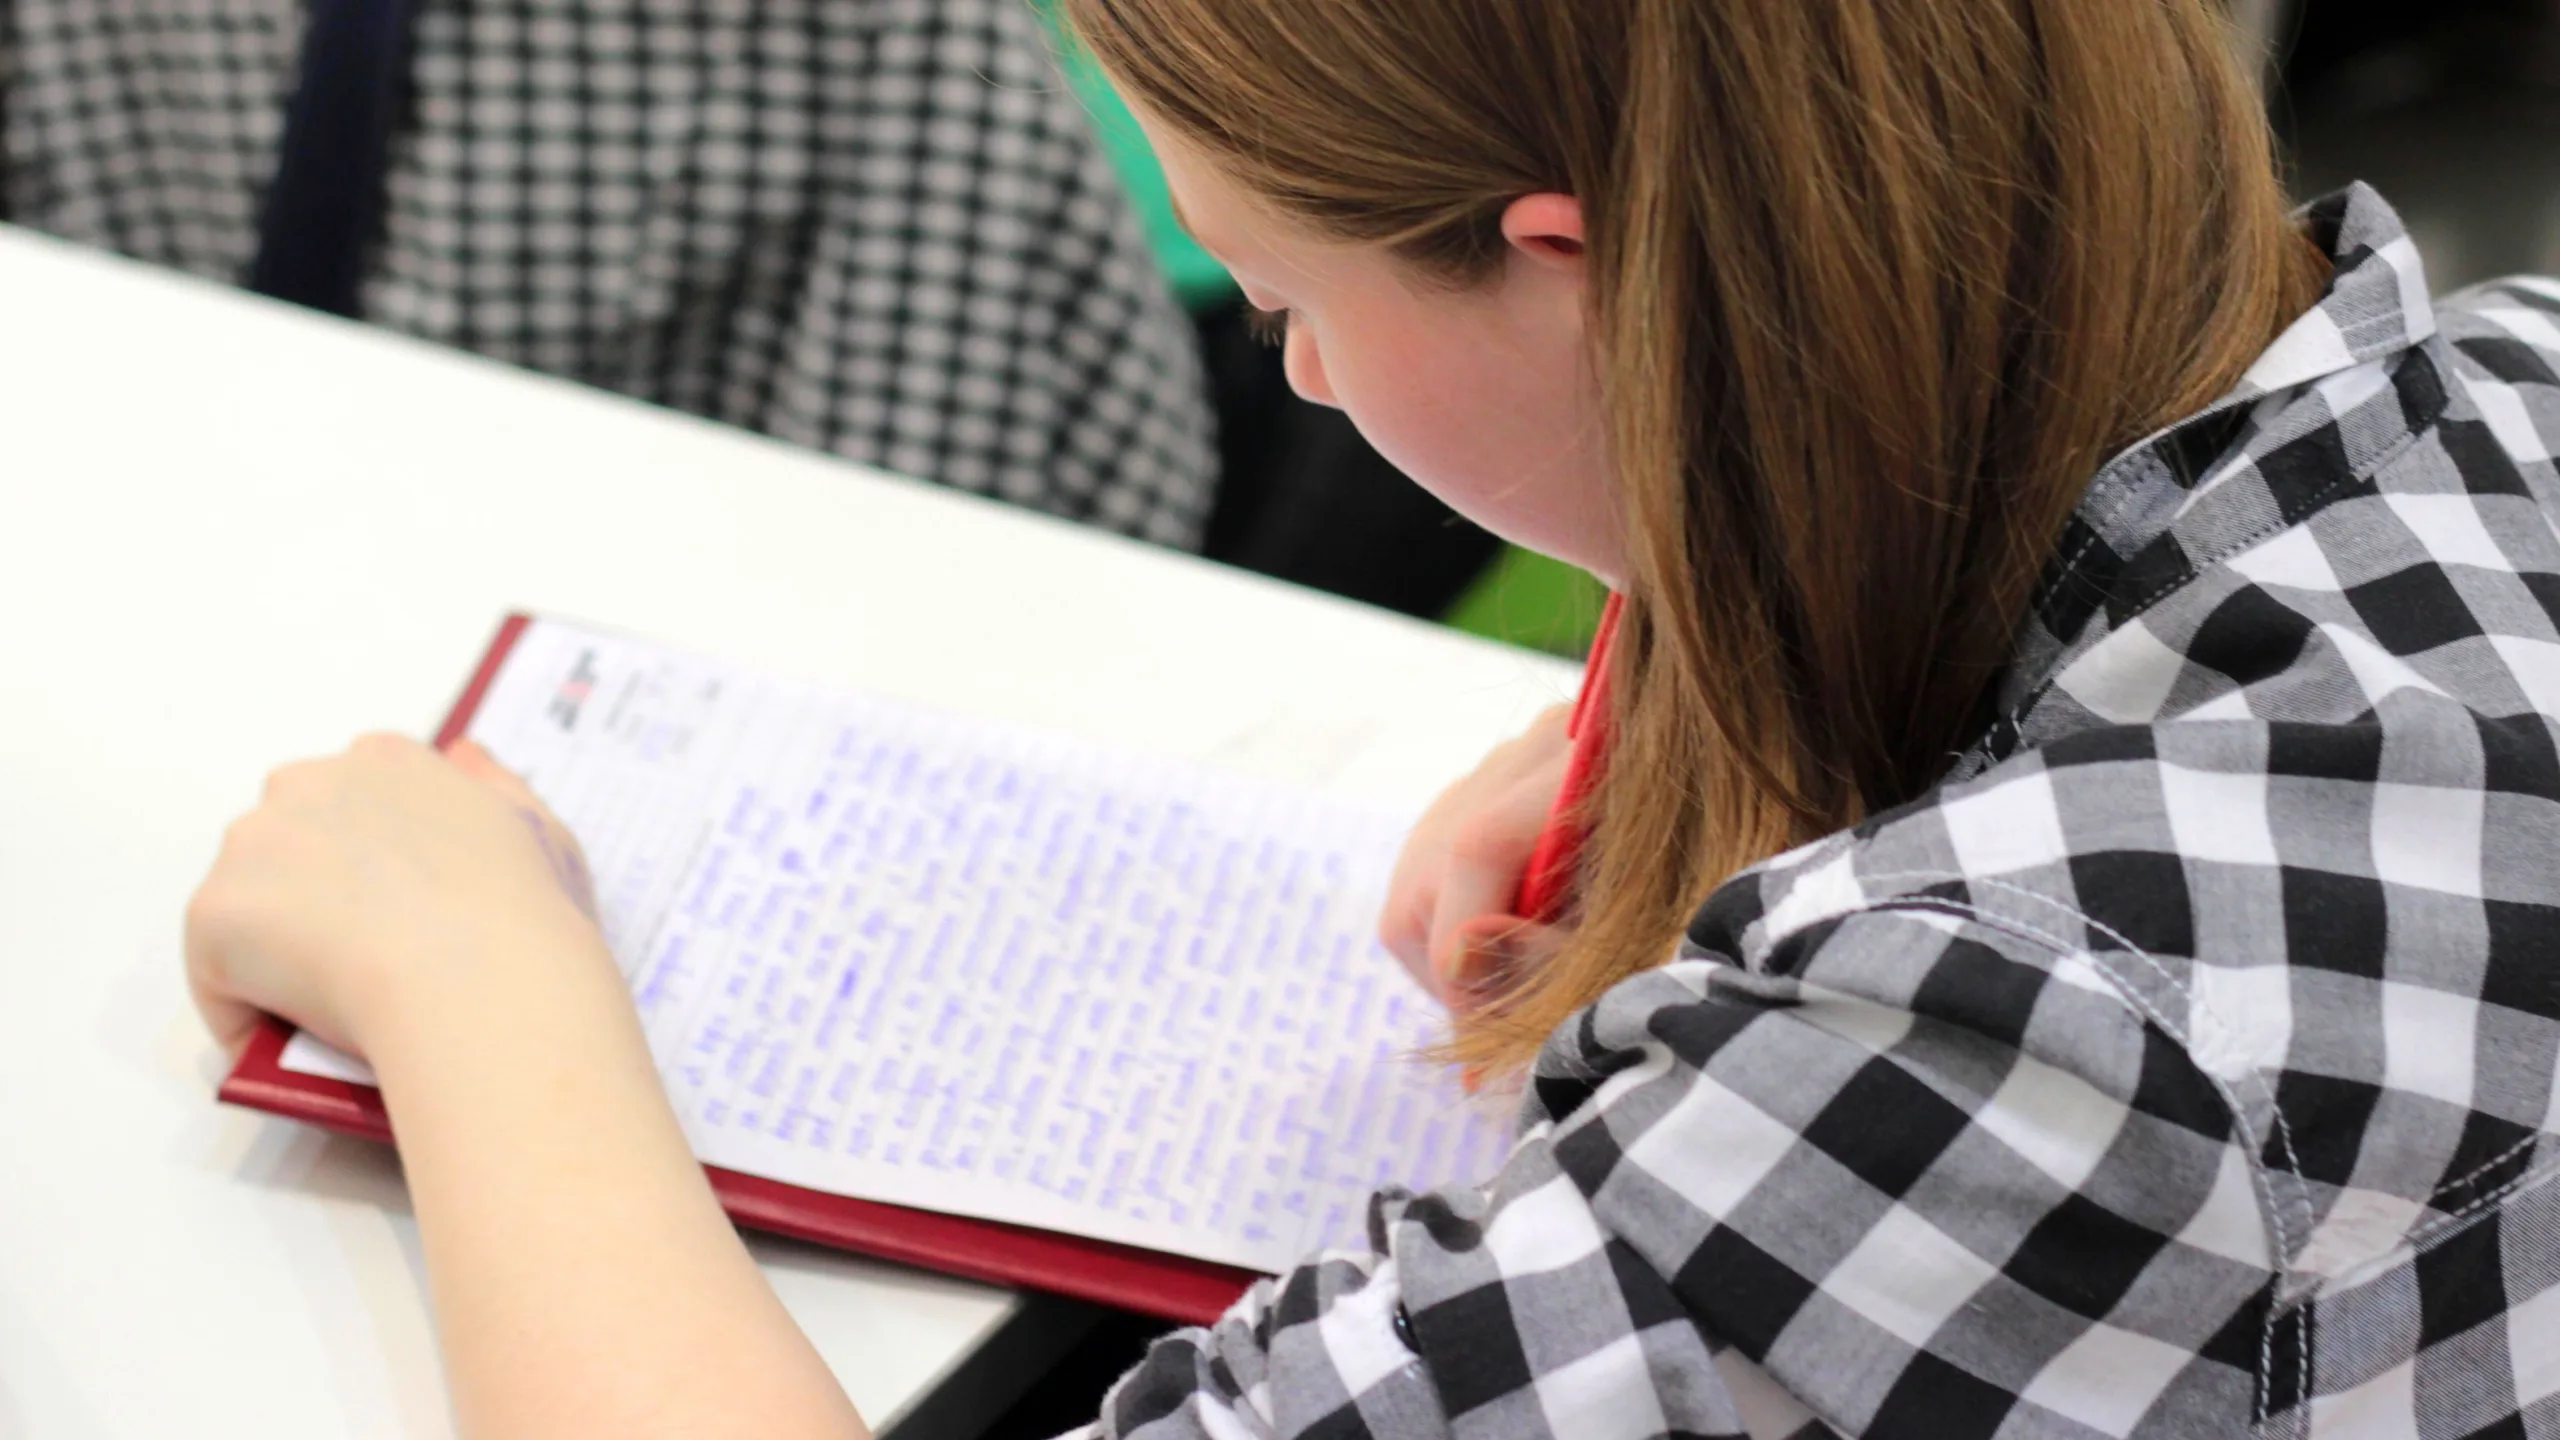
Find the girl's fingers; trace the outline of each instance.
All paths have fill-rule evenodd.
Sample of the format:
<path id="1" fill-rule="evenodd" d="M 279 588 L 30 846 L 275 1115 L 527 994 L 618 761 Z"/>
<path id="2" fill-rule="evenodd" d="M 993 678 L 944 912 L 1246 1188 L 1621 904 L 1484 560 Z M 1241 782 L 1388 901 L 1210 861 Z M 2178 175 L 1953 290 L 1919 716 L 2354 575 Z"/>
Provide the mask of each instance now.
<path id="1" fill-rule="evenodd" d="M 236 1061 L 253 1037 L 261 1012 L 208 984 L 190 963 L 190 990 L 197 1010 L 209 1033 L 229 1058 Z"/>
<path id="2" fill-rule="evenodd" d="M 466 738 L 455 741 L 446 751 L 447 758 L 466 774 L 495 790 L 516 806 L 538 806 L 540 802 L 521 778 L 501 763 L 477 742 Z"/>
<path id="3" fill-rule="evenodd" d="M 1461 954 L 1461 938 L 1470 924 L 1484 920 L 1509 921 L 1513 918 L 1520 872 L 1525 864 L 1528 848 L 1524 845 L 1515 861 L 1502 856 L 1489 859 L 1456 849 L 1436 896 L 1427 952 L 1434 991 L 1446 1001 L 1454 996 Z"/>
<path id="4" fill-rule="evenodd" d="M 1418 854 L 1424 843 L 1418 831 L 1407 839 L 1389 882 L 1386 900 L 1381 908 L 1378 935 L 1385 947 L 1410 968 L 1423 958 L 1423 943 L 1427 938 L 1429 889 L 1419 875 L 1423 862 Z"/>
<path id="5" fill-rule="evenodd" d="M 1520 877 L 1554 801 L 1569 756 L 1568 705 L 1546 710 L 1521 736 L 1494 748 L 1474 771 L 1448 786 L 1414 827 L 1399 854 L 1380 919 L 1379 938 L 1428 990 L 1440 991 L 1434 963 L 1444 957 L 1451 927 L 1484 909 L 1506 914 L 1512 905 Z"/>
<path id="6" fill-rule="evenodd" d="M 568 829 L 519 775 L 511 770 L 475 741 L 457 740 L 446 752 L 457 768 L 497 793 L 513 807 L 533 818 L 548 850 L 577 849 L 577 843 Z"/>
<path id="7" fill-rule="evenodd" d="M 216 935 L 218 927 L 207 919 L 207 900 L 201 892 L 191 900 L 183 930 L 184 963 L 191 997 L 208 1031 L 230 1059 L 237 1060 L 253 1035 L 262 1012 L 236 996 L 226 981 L 228 969 Z"/>
<path id="8" fill-rule="evenodd" d="M 1408 839 L 1391 880 L 1381 915 L 1379 935 L 1386 947 L 1429 989 L 1430 981 L 1428 970 L 1430 927 L 1446 864 L 1445 844 L 1437 838 L 1438 826 L 1428 817 Z"/>
<path id="9" fill-rule="evenodd" d="M 1392 907 L 1383 917 L 1380 932 L 1381 941 L 1390 952 L 1426 990 L 1434 988 L 1429 968 L 1427 947 L 1430 893 L 1417 891 L 1409 901 Z"/>
<path id="10" fill-rule="evenodd" d="M 1542 772 L 1513 777 L 1448 840 L 1446 863 L 1432 902 L 1427 948 L 1430 965 L 1445 987 L 1457 960 L 1456 937 L 1459 927 L 1479 917 L 1512 917 L 1525 872 L 1555 802 L 1555 782 Z"/>
<path id="11" fill-rule="evenodd" d="M 1565 931 L 1514 916 L 1487 914 L 1460 926 L 1457 943 L 1458 960 L 1449 993 L 1452 1010 L 1465 1010 L 1509 988 L 1523 972 L 1534 968 L 1561 950 Z"/>
<path id="12" fill-rule="evenodd" d="M 461 739 L 446 751 L 455 766 L 497 793 L 524 817 L 559 885 L 591 920 L 597 916 L 592 877 L 576 838 L 518 774 L 507 768 L 475 741 Z"/>
<path id="13" fill-rule="evenodd" d="M 1461 778 L 1439 797 L 1409 833 L 1392 872 L 1380 922 L 1380 939 L 1426 989 L 1437 991 L 1430 972 L 1432 921 L 1450 863 L 1450 835 L 1478 807 L 1476 798 L 1486 786 L 1482 772 Z"/>

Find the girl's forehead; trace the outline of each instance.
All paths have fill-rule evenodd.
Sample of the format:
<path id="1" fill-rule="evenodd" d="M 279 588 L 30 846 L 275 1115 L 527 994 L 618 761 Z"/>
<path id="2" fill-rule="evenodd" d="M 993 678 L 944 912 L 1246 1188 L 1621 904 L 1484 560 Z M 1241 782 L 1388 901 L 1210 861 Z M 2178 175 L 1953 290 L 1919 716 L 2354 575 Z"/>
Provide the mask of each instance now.
<path id="1" fill-rule="evenodd" d="M 1204 151 L 1161 128 L 1150 128 L 1163 168 L 1174 218 L 1200 245 L 1232 270 L 1248 271 L 1256 278 L 1276 282 L 1292 276 L 1311 279 L 1333 274 L 1348 265 L 1359 269 L 1362 248 L 1328 241 L 1256 197 Z"/>
<path id="2" fill-rule="evenodd" d="M 1235 212 L 1244 208 L 1244 197 L 1210 157 L 1133 102 L 1132 110 L 1154 149 L 1167 182 L 1173 215 L 1194 238 L 1213 250 L 1234 237 L 1227 232 L 1234 228 Z"/>

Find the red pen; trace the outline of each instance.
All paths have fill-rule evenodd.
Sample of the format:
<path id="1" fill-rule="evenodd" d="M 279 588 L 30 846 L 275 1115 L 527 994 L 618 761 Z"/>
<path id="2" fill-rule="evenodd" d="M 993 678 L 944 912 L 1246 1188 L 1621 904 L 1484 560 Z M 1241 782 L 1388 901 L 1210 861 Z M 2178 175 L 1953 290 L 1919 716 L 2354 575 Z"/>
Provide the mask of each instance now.
<path id="1" fill-rule="evenodd" d="M 1621 596 L 1613 591 L 1605 603 L 1587 660 L 1584 681 L 1566 726 L 1571 748 L 1568 767 L 1550 816 L 1534 844 L 1514 906 L 1514 914 L 1545 925 L 1559 922 L 1570 907 L 1584 836 L 1577 813 L 1597 786 L 1608 742 L 1609 653 L 1621 606 Z"/>
<path id="2" fill-rule="evenodd" d="M 1608 743 L 1609 653 L 1621 606 L 1621 595 L 1612 591 L 1604 606 L 1586 663 L 1584 681 L 1567 722 L 1567 736 L 1571 746 L 1567 770 L 1547 820 L 1533 845 L 1512 910 L 1515 915 L 1544 925 L 1561 922 L 1572 903 L 1584 836 L 1578 813 L 1598 783 Z M 1477 1068 L 1463 1070 L 1460 1081 L 1470 1094 L 1478 1092 L 1485 1077 Z"/>

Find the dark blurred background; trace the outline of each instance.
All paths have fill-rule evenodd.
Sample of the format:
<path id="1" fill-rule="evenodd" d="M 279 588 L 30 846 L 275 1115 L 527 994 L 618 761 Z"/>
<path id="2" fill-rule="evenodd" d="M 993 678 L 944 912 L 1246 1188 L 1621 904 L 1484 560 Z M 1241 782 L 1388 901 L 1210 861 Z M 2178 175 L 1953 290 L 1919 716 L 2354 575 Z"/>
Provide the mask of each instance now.
<path id="1" fill-rule="evenodd" d="M 2438 294 L 2496 276 L 2520 272 L 2560 273 L 2560 0 L 2292 0 L 2271 15 L 2277 57 L 2270 106 L 2295 168 L 2295 192 L 2307 198 L 2356 178 L 2370 181 L 2398 208 L 2412 230 Z"/>

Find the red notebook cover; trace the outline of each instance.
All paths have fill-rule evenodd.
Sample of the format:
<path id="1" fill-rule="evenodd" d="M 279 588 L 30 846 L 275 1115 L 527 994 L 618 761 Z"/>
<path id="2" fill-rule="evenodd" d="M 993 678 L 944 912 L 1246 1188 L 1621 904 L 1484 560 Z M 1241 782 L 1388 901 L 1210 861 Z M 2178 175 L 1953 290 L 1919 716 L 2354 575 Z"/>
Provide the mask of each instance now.
<path id="1" fill-rule="evenodd" d="M 984 1282 L 1044 1290 L 1187 1323 L 1208 1323 L 1225 1310 L 1258 1275 L 1236 1267 L 1055 1232 L 843 1197 L 709 1166 L 705 1171 L 725 1211 L 740 1225 Z M 394 1140 L 380 1092 L 373 1087 L 286 1070 L 279 1062 L 292 1027 L 268 1017 L 218 1091 L 222 1101 L 315 1124 L 325 1129 L 382 1142 Z M 529 619 L 521 614 L 508 617 L 435 737 L 440 748 L 461 736 Z"/>

